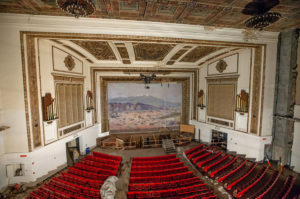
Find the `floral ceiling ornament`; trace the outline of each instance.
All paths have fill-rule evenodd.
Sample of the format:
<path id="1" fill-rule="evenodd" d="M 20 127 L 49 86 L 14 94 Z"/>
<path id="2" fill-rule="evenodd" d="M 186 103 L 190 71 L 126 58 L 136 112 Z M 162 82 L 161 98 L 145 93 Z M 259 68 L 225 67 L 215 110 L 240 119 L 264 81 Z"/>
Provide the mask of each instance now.
<path id="1" fill-rule="evenodd" d="M 84 17 L 92 14 L 95 13 L 96 8 L 93 0 L 56 0 L 56 5 L 64 11 L 73 15 L 77 18 L 80 17 Z"/>
<path id="2" fill-rule="evenodd" d="M 224 60 L 221 60 L 217 63 L 216 67 L 217 71 L 221 73 L 226 69 L 228 65 L 227 64 Z"/>
<path id="3" fill-rule="evenodd" d="M 75 62 L 71 55 L 69 55 L 65 57 L 64 61 L 65 65 L 68 69 L 70 71 L 72 71 L 73 70 L 75 66 Z"/>

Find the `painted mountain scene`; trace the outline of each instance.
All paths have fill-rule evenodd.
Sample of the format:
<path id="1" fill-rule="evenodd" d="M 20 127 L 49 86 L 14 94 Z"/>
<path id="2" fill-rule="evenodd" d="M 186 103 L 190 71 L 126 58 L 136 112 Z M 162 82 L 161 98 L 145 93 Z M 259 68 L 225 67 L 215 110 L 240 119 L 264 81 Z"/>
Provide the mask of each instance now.
<path id="1" fill-rule="evenodd" d="M 181 84 L 176 83 L 164 84 L 159 84 L 151 83 L 149 89 L 146 89 L 144 84 L 134 83 L 108 83 L 108 109 L 109 129 L 111 133 L 134 132 L 153 132 L 166 127 L 171 130 L 178 130 L 179 126 L 182 108 L 182 89 Z"/>

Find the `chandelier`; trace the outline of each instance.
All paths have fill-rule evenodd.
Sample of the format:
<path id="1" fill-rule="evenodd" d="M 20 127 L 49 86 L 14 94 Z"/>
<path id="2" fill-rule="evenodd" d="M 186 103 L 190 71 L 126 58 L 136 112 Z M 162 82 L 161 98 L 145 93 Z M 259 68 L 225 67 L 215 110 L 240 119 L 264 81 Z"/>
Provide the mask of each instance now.
<path id="1" fill-rule="evenodd" d="M 64 11 L 73 15 L 77 18 L 80 17 L 84 17 L 90 15 L 94 13 L 96 9 L 94 4 L 93 0 L 56 0 L 56 3 L 60 9 L 61 8 Z"/>
<path id="2" fill-rule="evenodd" d="M 253 28 L 261 30 L 266 27 L 275 22 L 279 20 L 281 16 L 281 14 L 276 12 L 268 12 L 262 15 L 257 15 L 252 17 L 245 22 L 245 26 L 249 28 Z"/>
<path id="3" fill-rule="evenodd" d="M 281 14 L 276 12 L 269 12 L 269 11 L 280 3 L 279 0 L 253 0 L 252 2 L 248 3 L 242 11 L 242 13 L 248 15 L 252 15 L 252 17 L 250 18 L 244 23 L 246 27 L 261 30 L 273 23 L 277 21 L 281 18 Z"/>
<path id="4" fill-rule="evenodd" d="M 156 75 L 154 73 L 150 76 L 145 75 L 141 73 L 140 76 L 141 80 L 143 80 L 145 84 L 145 88 L 148 89 L 150 88 L 149 83 L 150 85 L 151 80 L 155 80 L 156 79 Z"/>

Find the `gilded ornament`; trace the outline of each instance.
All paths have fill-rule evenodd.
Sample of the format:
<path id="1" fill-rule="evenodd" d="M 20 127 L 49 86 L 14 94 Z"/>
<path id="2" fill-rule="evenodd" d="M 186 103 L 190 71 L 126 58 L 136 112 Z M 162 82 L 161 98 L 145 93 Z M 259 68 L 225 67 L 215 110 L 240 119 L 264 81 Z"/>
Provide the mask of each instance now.
<path id="1" fill-rule="evenodd" d="M 226 69 L 228 65 L 227 64 L 224 60 L 221 60 L 217 63 L 216 67 L 217 71 L 221 73 Z"/>
<path id="2" fill-rule="evenodd" d="M 66 56 L 64 61 L 65 65 L 68 69 L 70 71 L 72 71 L 73 70 L 75 66 L 75 62 L 71 55 L 67 55 L 69 56 Z"/>

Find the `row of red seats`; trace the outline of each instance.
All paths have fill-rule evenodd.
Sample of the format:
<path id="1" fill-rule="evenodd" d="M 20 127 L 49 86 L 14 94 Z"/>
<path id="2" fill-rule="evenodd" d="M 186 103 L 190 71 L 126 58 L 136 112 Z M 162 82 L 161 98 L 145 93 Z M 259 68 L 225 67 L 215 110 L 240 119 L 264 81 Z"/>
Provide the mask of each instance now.
<path id="1" fill-rule="evenodd" d="M 281 186 L 281 190 L 278 190 L 278 191 L 275 197 L 272 198 L 275 198 L 285 199 L 289 196 L 288 195 L 292 188 L 295 182 L 296 178 L 292 176 L 288 176 L 285 181 L 282 187 Z"/>
<path id="2" fill-rule="evenodd" d="M 102 158 L 89 155 L 87 155 L 86 158 L 83 159 L 83 161 L 86 160 L 92 161 L 108 165 L 119 165 L 121 161 L 106 159 Z"/>
<path id="3" fill-rule="evenodd" d="M 220 182 L 224 182 L 224 187 L 228 190 L 234 190 L 229 192 L 234 194 L 234 198 L 255 198 L 259 199 L 266 198 L 280 199 L 287 198 L 292 188 L 294 183 L 294 179 L 292 177 L 288 177 L 284 183 L 280 179 L 281 171 L 272 170 L 269 166 L 265 167 L 257 167 L 258 163 L 252 163 L 245 160 L 239 161 L 237 157 L 230 158 L 230 155 L 222 155 L 221 152 L 217 153 L 213 153 L 208 150 L 203 150 L 203 144 L 197 147 L 189 150 L 185 152 L 186 156 L 191 158 L 190 161 L 197 165 L 198 169 L 208 173 L 211 178 L 215 177 Z M 280 190 L 277 189 L 280 187 Z"/>
<path id="4" fill-rule="evenodd" d="M 50 194 L 50 198 L 57 198 L 61 199 L 68 198 L 75 198 L 80 199 L 87 198 L 89 198 L 82 194 L 75 194 L 74 192 L 67 190 L 66 190 L 63 188 L 57 187 L 48 183 L 49 184 L 46 184 L 41 188 Z M 95 198 L 93 197 L 88 197 L 91 198 Z M 57 197 L 52 197 L 55 196 Z"/>
<path id="5" fill-rule="evenodd" d="M 209 147 L 204 147 L 206 148 L 201 148 L 201 150 L 197 150 L 196 152 L 192 153 L 187 156 L 189 159 L 192 159 L 201 155 L 206 152 L 207 149 L 208 151 Z"/>
<path id="6" fill-rule="evenodd" d="M 203 151 L 205 152 L 200 155 L 196 157 L 191 159 L 193 163 L 194 164 L 195 164 L 199 161 L 209 156 L 214 152 L 212 151 Z"/>
<path id="7" fill-rule="evenodd" d="M 236 185 L 235 185 L 236 187 L 234 193 L 236 193 L 236 197 L 240 197 L 252 187 L 256 185 L 267 173 L 269 169 L 269 165 L 268 167 L 264 167 L 259 171 L 255 173 L 256 172 L 252 172 L 252 176 L 251 174 L 245 177 L 241 177 L 244 179 L 238 181 Z"/>
<path id="8" fill-rule="evenodd" d="M 186 187 L 177 188 L 173 189 L 169 189 L 156 191 L 129 191 L 127 195 L 128 197 L 128 199 L 141 198 L 174 198 L 178 197 L 179 198 L 186 195 L 189 195 L 197 193 L 205 192 L 210 191 L 206 188 L 206 184 L 204 183 L 202 184 L 194 185 Z"/>
<path id="9" fill-rule="evenodd" d="M 117 175 L 116 171 L 107 170 L 91 166 L 86 165 L 81 163 L 76 163 L 73 167 L 77 168 L 78 169 L 87 171 L 99 174 L 102 174 L 111 176 L 115 176 Z"/>
<path id="10" fill-rule="evenodd" d="M 188 168 L 185 166 L 177 168 L 176 168 L 164 170 L 149 171 L 133 172 L 130 173 L 130 177 L 143 177 L 160 176 L 164 176 L 174 174 L 186 172 L 188 171 Z"/>
<path id="11" fill-rule="evenodd" d="M 236 166 L 235 167 L 231 167 L 233 168 L 228 170 L 229 171 L 224 172 L 224 175 L 219 178 L 218 177 L 218 182 L 222 182 L 226 179 L 230 177 L 232 175 L 237 172 L 243 167 L 244 167 L 247 162 L 247 160 L 243 160 L 245 161 L 240 162 L 240 164 L 236 164 Z"/>
<path id="12" fill-rule="evenodd" d="M 168 198 L 177 199 L 198 194 L 205 194 L 209 197 L 214 195 L 212 191 L 207 189 L 206 184 L 202 182 L 202 180 L 195 176 L 192 171 L 188 171 L 188 168 L 174 155 L 139 158 L 132 158 L 132 166 L 130 175 L 129 186 L 128 198 L 136 198 L 140 199 L 145 198 Z"/>
<path id="13" fill-rule="evenodd" d="M 36 199 L 34 198 L 41 199 L 52 198 L 57 199 L 61 199 L 70 198 L 71 196 L 71 194 L 62 192 L 59 190 L 56 192 L 51 189 L 48 188 L 44 186 L 37 190 L 30 193 L 30 197 Z"/>
<path id="14" fill-rule="evenodd" d="M 80 170 L 73 167 L 70 167 L 68 171 L 67 172 L 72 174 L 75 175 L 76 175 L 87 178 L 87 179 L 91 179 L 105 181 L 108 176 L 109 178 L 109 175 L 105 174 L 107 175 L 96 174 L 91 172 L 85 171 Z"/>
<path id="15" fill-rule="evenodd" d="M 88 179 L 75 175 L 73 175 L 69 173 L 62 172 L 61 175 L 56 178 L 58 178 L 66 181 L 71 182 L 75 184 L 83 186 L 90 187 L 97 189 L 101 189 L 100 188 L 104 182 L 99 180 L 94 180 Z"/>
<path id="16" fill-rule="evenodd" d="M 137 161 L 141 162 L 148 161 L 154 161 L 165 160 L 172 159 L 176 158 L 176 154 L 173 154 L 169 155 L 160 156 L 144 157 L 134 157 L 132 158 L 132 162 Z"/>
<path id="17" fill-rule="evenodd" d="M 200 144 L 200 145 L 194 148 L 190 149 L 186 151 L 185 152 L 186 157 L 187 156 L 191 153 L 193 153 L 198 150 L 202 149 L 204 146 L 204 144 Z"/>
<path id="18" fill-rule="evenodd" d="M 212 169 L 217 166 L 224 162 L 226 162 L 226 161 L 230 156 L 231 155 L 226 155 L 222 157 L 217 161 L 216 161 L 211 164 L 204 167 L 204 171 L 207 172 L 211 169 Z"/>
<path id="19" fill-rule="evenodd" d="M 264 188 L 257 198 L 258 199 L 266 198 L 264 197 L 267 196 L 275 185 L 279 179 L 279 178 L 281 175 L 281 171 L 276 172 L 278 173 L 274 173 L 274 177 L 273 175 L 271 182 L 273 182 L 268 186 Z"/>
<path id="20" fill-rule="evenodd" d="M 145 177 L 130 177 L 130 183 L 153 183 L 166 182 L 179 180 L 189 178 L 194 177 L 194 175 L 192 171 L 187 171 L 187 172 L 176 174 L 169 175 L 163 176 Z"/>
<path id="21" fill-rule="evenodd" d="M 129 184 L 129 191 L 144 191 L 153 190 L 168 189 L 170 188 L 183 187 L 198 184 L 203 183 L 203 181 L 197 177 L 192 177 L 190 178 L 184 179 L 167 182 L 155 183 L 145 183 L 133 184 Z"/>
<path id="22" fill-rule="evenodd" d="M 195 194 L 194 195 L 182 198 L 180 199 L 214 199 L 212 198 L 216 199 L 218 197 L 214 195 L 213 196 L 213 191 L 207 191 L 207 192 Z"/>
<path id="23" fill-rule="evenodd" d="M 117 171 L 118 169 L 118 167 L 119 165 L 106 164 L 90 160 L 86 159 L 85 159 L 80 162 L 80 163 L 91 166 L 99 168 L 108 170 L 113 171 Z"/>
<path id="24" fill-rule="evenodd" d="M 109 160 L 113 160 L 121 162 L 122 161 L 122 157 L 120 156 L 116 156 L 102 153 L 98 152 L 93 152 L 93 156 L 98 157 Z"/>
<path id="25" fill-rule="evenodd" d="M 64 190 L 67 190 L 75 194 L 81 194 L 87 197 L 100 197 L 100 193 L 99 190 L 91 188 L 78 185 L 72 183 L 56 178 L 52 178 L 52 179 L 49 184 L 60 188 Z"/>
<path id="26" fill-rule="evenodd" d="M 233 177 L 229 179 L 228 180 L 225 184 L 225 188 L 228 190 L 232 190 L 230 189 L 235 186 L 235 185 L 241 181 L 253 172 L 254 172 L 257 165 L 257 163 L 253 163 L 252 165 L 247 168 L 244 172 L 239 172 L 239 174 L 234 177 Z"/>
<path id="27" fill-rule="evenodd" d="M 234 157 L 234 158 L 230 160 L 228 157 L 228 161 L 224 161 L 222 162 L 210 171 L 209 174 L 211 178 L 215 177 L 217 175 L 224 173 L 226 173 L 226 169 L 227 169 L 231 168 L 236 161 L 237 161 L 237 157 Z"/>
<path id="28" fill-rule="evenodd" d="M 82 162 L 76 164 L 72 167 L 69 168 L 67 172 L 62 172 L 59 176 L 52 178 L 50 182 L 44 185 L 30 194 L 30 198 L 76 198 L 80 199 L 91 198 L 100 199 L 100 194 L 99 189 L 100 189 L 104 181 L 107 177 L 116 175 L 122 159 L 121 157 L 118 157 L 100 153 L 95 153 L 98 157 L 91 156 L 87 156 Z"/>
<path id="29" fill-rule="evenodd" d="M 132 164 L 133 167 L 138 166 L 142 166 L 157 165 L 164 165 L 169 164 L 176 163 L 180 161 L 179 158 L 175 158 L 171 159 L 164 160 L 148 161 L 133 161 Z"/>
<path id="30" fill-rule="evenodd" d="M 212 155 L 208 157 L 208 158 L 198 162 L 198 163 L 197 167 L 200 168 L 203 166 L 205 166 L 209 163 L 213 163 L 215 159 L 216 161 L 217 159 L 217 158 L 221 156 L 222 152 L 218 152 L 220 153 L 212 154 L 210 154 Z"/>
<path id="31" fill-rule="evenodd" d="M 160 165 L 155 165 L 139 166 L 133 166 L 131 167 L 131 171 L 147 171 L 164 170 L 169 169 L 176 168 L 184 166 L 184 163 L 182 162 L 178 162 L 176 163 Z"/>

